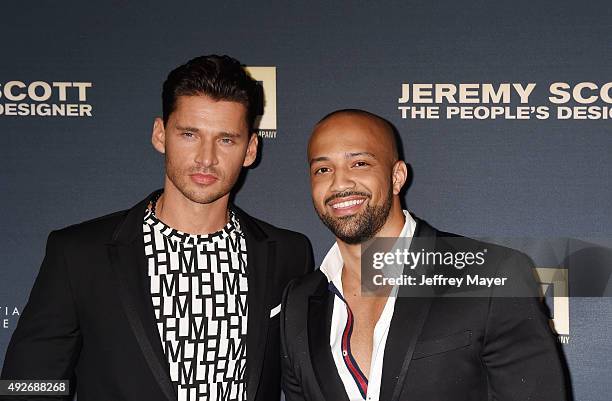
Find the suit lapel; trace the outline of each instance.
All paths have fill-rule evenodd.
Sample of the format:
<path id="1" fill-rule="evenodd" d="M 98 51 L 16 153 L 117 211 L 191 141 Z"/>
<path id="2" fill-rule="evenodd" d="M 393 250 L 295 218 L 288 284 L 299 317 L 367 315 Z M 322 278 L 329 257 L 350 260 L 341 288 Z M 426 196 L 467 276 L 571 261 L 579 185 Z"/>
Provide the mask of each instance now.
<path id="1" fill-rule="evenodd" d="M 391 324 L 385 348 L 380 394 L 380 399 L 394 401 L 398 400 L 408 369 L 413 354 L 417 339 L 428 313 L 431 300 L 430 298 L 413 298 L 397 297 L 393 318 Z"/>
<path id="2" fill-rule="evenodd" d="M 418 298 L 402 296 L 401 289 L 396 301 L 385 348 L 380 394 L 380 400 L 398 401 L 413 354 L 416 343 L 428 314 L 432 298 Z M 417 225 L 410 246 L 410 251 L 414 252 L 419 249 L 434 249 L 436 236 L 436 230 L 422 220 L 415 218 Z M 423 266 L 416 266 L 417 270 Z"/>
<path id="3" fill-rule="evenodd" d="M 328 288 L 328 283 L 323 273 L 319 272 L 322 276 L 320 285 L 315 293 L 309 298 L 308 313 L 308 338 L 310 355 L 312 366 L 320 388 L 324 396 L 324 400 L 343 401 L 349 400 L 338 372 L 332 355 L 329 343 L 332 316 L 334 301 L 334 297 L 330 295 Z"/>
<path id="4" fill-rule="evenodd" d="M 259 387 L 270 318 L 269 313 L 270 298 L 267 286 L 273 279 L 274 267 L 276 263 L 276 242 L 270 240 L 263 230 L 259 226 L 256 221 L 238 208 L 234 208 L 245 236 L 247 252 L 247 272 L 248 289 L 247 302 L 248 308 L 247 331 L 247 401 L 254 401 Z"/>
<path id="5" fill-rule="evenodd" d="M 169 375 L 168 366 L 161 342 L 156 324 L 150 292 L 149 282 L 144 251 L 144 243 L 142 229 L 142 223 L 145 209 L 153 194 L 131 209 L 122 224 L 117 228 L 112 241 L 108 246 L 109 255 L 116 280 L 122 305 L 128 321 L 147 363 L 162 391 L 168 400 L 173 401 L 177 400 L 177 395 Z"/>

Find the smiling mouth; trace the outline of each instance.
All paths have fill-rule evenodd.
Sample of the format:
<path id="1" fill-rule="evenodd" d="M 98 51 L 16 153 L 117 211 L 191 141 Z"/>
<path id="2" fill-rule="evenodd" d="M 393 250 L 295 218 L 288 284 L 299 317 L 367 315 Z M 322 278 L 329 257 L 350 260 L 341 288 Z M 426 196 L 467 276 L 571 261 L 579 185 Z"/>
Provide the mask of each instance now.
<path id="1" fill-rule="evenodd" d="M 328 201 L 327 205 L 331 210 L 332 214 L 337 217 L 347 217 L 355 215 L 363 208 L 365 203 L 369 198 L 366 194 L 360 193 L 348 193 L 344 194 L 338 194 Z"/>
<path id="2" fill-rule="evenodd" d="M 329 205 L 334 209 L 347 209 L 362 204 L 367 199 L 363 198 L 359 198 L 361 199 L 355 199 L 337 202 Z"/>

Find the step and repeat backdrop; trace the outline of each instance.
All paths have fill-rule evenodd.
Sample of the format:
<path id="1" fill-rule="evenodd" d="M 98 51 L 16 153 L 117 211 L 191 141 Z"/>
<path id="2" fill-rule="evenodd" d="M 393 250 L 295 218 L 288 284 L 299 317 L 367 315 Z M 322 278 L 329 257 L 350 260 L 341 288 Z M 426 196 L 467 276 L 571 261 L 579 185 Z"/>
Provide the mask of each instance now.
<path id="1" fill-rule="evenodd" d="M 535 261 L 569 370 L 576 401 L 607 401 L 612 390 L 612 300 L 609 296 L 612 225 L 612 12 L 609 2 L 535 1 L 490 2 L 486 1 L 288 2 L 131 2 L 119 0 L 104 2 L 50 1 L 2 3 L 0 62 L 0 174 L 2 186 L 0 213 L 0 363 L 40 266 L 48 231 L 129 207 L 163 184 L 163 160 L 149 142 L 154 118 L 161 114 L 161 85 L 170 70 L 199 54 L 228 54 L 242 61 L 263 87 L 267 102 L 258 132 L 263 143 L 257 167 L 250 169 L 234 201 L 248 212 L 276 225 L 305 233 L 313 243 L 316 261 L 320 262 L 334 240 L 316 216 L 310 199 L 305 146 L 315 121 L 338 108 L 361 108 L 385 117 L 397 127 L 411 178 L 404 200 L 407 208 L 439 229 L 504 243 L 527 252 Z M 597 282 L 597 288 L 568 294 L 556 269 L 565 269 L 587 249 L 588 263 L 577 263 L 576 274 L 585 282 Z"/>

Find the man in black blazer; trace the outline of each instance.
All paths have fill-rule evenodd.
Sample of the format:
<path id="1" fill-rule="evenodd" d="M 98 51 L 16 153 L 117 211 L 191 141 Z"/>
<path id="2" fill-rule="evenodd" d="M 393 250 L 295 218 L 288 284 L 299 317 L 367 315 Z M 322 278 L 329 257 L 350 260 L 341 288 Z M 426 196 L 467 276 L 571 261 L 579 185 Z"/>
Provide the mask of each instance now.
<path id="1" fill-rule="evenodd" d="M 152 137 L 153 146 L 165 156 L 165 190 L 156 191 L 130 209 L 52 232 L 48 239 L 45 259 L 7 350 L 1 379 L 68 379 L 80 401 L 116 401 L 231 400 L 266 401 L 280 398 L 279 312 L 282 290 L 290 280 L 312 270 L 311 246 L 305 235 L 277 228 L 254 218 L 229 203 L 230 192 L 242 170 L 256 160 L 258 140 L 253 127 L 261 94 L 256 83 L 237 61 L 226 56 L 206 56 L 196 58 L 170 72 L 163 89 L 163 117 L 155 120 Z"/>
<path id="2" fill-rule="evenodd" d="M 325 117 L 316 125 L 308 146 L 313 203 L 320 218 L 336 237 L 336 242 L 323 261 L 319 270 L 290 283 L 283 297 L 281 320 L 281 334 L 283 365 L 283 389 L 288 401 L 424 400 L 433 401 L 516 401 L 520 400 L 563 401 L 569 397 L 562 362 L 533 278 L 530 259 L 517 251 L 441 232 L 401 208 L 399 194 L 406 180 L 408 168 L 398 157 L 393 126 L 381 117 L 361 110 L 340 110 Z M 435 251 L 460 255 L 462 251 L 486 250 L 485 262 L 476 270 L 508 278 L 510 286 L 493 288 L 454 288 L 447 285 L 432 286 L 415 292 L 405 285 L 373 288 L 368 284 L 370 269 L 361 270 L 361 245 L 368 242 L 367 256 L 371 253 L 373 237 L 404 237 L 412 253 Z M 469 269 L 446 268 L 445 276 L 457 278 L 468 276 Z M 418 281 L 420 268 L 426 277 L 434 277 L 421 261 L 410 271 Z"/>

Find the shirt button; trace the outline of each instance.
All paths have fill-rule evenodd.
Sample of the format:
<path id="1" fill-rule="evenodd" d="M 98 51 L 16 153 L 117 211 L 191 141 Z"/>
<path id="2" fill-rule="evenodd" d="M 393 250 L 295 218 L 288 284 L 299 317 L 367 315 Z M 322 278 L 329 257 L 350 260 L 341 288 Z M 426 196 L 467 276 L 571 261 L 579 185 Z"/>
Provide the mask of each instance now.
<path id="1" fill-rule="evenodd" d="M 348 354 L 346 350 L 343 350 L 342 353 L 343 356 L 347 356 L 347 354 Z"/>

